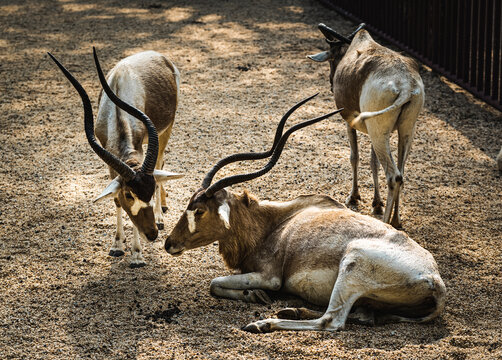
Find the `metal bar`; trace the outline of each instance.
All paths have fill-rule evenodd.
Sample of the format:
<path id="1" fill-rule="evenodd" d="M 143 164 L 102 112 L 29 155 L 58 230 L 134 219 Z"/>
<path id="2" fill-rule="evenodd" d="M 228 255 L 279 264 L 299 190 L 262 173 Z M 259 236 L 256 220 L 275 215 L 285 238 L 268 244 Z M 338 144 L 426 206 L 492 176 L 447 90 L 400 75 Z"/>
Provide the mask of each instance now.
<path id="1" fill-rule="evenodd" d="M 476 85 L 477 77 L 476 75 L 478 71 L 478 55 L 479 37 L 478 33 L 479 23 L 479 5 L 477 1 L 473 2 L 472 11 L 472 19 L 471 43 L 470 62 L 470 70 L 469 83 L 474 86 Z"/>
<path id="2" fill-rule="evenodd" d="M 462 81 L 469 82 L 470 75 L 471 69 L 471 65 L 470 61 L 471 57 L 470 55 L 472 51 L 471 48 L 471 40 L 473 29 L 472 14 L 473 10 L 472 9 L 473 5 L 471 0 L 464 0 L 465 11 L 464 16 L 465 27 L 466 31 L 466 35 L 463 40 L 463 44 L 465 52 L 462 54 L 464 61 L 462 72 Z"/>
<path id="3" fill-rule="evenodd" d="M 441 63 L 441 53 L 444 48 L 439 45 L 443 35 L 441 31 L 441 3 L 438 1 L 433 1 L 433 14 L 432 12 L 433 20 L 433 51 L 432 56 L 433 62 L 442 68 Z"/>
<path id="4" fill-rule="evenodd" d="M 451 22 L 450 1 L 448 0 L 444 0 L 439 3 L 442 5 L 442 27 L 443 35 L 441 39 L 442 41 L 441 48 L 443 49 L 442 64 L 445 71 L 450 71 L 449 64 L 451 55 L 452 47 L 452 31 L 450 27 Z"/>
<path id="5" fill-rule="evenodd" d="M 502 100 L 500 88 L 501 85 L 500 70 L 502 58 L 501 53 L 501 30 L 502 32 L 501 21 L 502 14 L 501 11 L 501 1 L 495 1 L 494 14 L 494 24 L 493 47 L 493 70 L 492 77 L 493 79 L 491 92 L 492 98 L 499 101 L 499 103 L 502 103 Z"/>
<path id="6" fill-rule="evenodd" d="M 492 76 L 492 69 L 493 47 L 493 15 L 494 5 L 493 0 L 487 0 L 486 7 L 486 17 L 485 24 L 486 38 L 485 61 L 484 66 L 485 74 L 484 72 L 483 90 L 485 94 L 490 95 L 491 90 Z"/>
<path id="7" fill-rule="evenodd" d="M 447 67 L 452 74 L 456 76 L 458 75 L 457 67 L 458 59 L 458 43 L 459 39 L 458 26 L 457 27 L 458 21 L 457 11 L 458 5 L 458 0 L 450 0 L 449 8 L 450 16 L 450 22 L 448 31 L 449 33 L 449 40 L 451 44 L 449 53 L 447 59 Z"/>
<path id="8" fill-rule="evenodd" d="M 465 25 L 465 18 L 464 13 L 467 12 L 465 8 L 466 4 L 466 0 L 460 0 L 457 4 L 457 16 L 459 20 L 457 24 L 458 39 L 457 60 L 458 58 L 457 66 L 457 70 L 455 74 L 457 77 L 462 78 L 464 77 L 464 71 L 466 59 L 466 47 L 465 40 L 469 30 Z"/>
<path id="9" fill-rule="evenodd" d="M 427 1 L 420 1 L 418 2 L 419 6 L 419 9 L 421 29 L 418 31 L 419 37 L 419 45 L 417 49 L 421 53 L 425 54 L 427 47 L 427 29 L 428 31 L 427 22 Z"/>
<path id="10" fill-rule="evenodd" d="M 478 44 L 478 50 L 477 54 L 478 58 L 478 64 L 476 86 L 479 91 L 483 90 L 483 84 L 485 68 L 484 69 L 485 61 L 484 61 L 486 54 L 486 0 L 478 0 L 479 4 L 479 21 Z"/>

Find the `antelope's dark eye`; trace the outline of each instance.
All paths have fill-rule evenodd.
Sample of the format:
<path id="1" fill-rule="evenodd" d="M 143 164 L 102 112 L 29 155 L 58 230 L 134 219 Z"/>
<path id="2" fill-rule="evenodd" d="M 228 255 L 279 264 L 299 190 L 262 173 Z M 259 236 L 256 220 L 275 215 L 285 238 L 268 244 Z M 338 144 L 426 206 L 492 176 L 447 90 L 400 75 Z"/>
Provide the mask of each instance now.
<path id="1" fill-rule="evenodd" d="M 134 200 L 134 198 L 130 192 L 126 192 L 128 193 L 125 193 L 125 196 L 127 200 Z"/>
<path id="2" fill-rule="evenodd" d="M 195 211 L 195 215 L 202 215 L 204 212 L 205 211 L 199 208 L 198 207 Z"/>

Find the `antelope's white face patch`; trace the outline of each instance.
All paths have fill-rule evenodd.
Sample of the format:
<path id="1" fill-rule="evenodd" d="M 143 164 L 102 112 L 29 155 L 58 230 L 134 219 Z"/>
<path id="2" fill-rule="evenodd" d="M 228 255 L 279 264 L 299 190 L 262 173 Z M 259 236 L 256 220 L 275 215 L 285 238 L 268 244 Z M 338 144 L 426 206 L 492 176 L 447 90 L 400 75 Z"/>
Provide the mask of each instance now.
<path id="1" fill-rule="evenodd" d="M 224 202 L 218 209 L 218 213 L 221 219 L 224 223 L 225 227 L 228 229 L 230 229 L 230 224 L 229 220 L 230 212 L 230 208 L 227 202 Z"/>
<path id="2" fill-rule="evenodd" d="M 134 201 L 134 202 L 130 209 L 131 213 L 133 216 L 137 216 L 137 215 L 141 209 L 151 206 L 153 207 L 154 203 L 153 196 L 149 203 L 147 203 L 139 199 L 135 194 L 131 192 L 132 197 L 133 195 Z"/>
<path id="3" fill-rule="evenodd" d="M 188 229 L 190 233 L 194 233 L 196 229 L 195 216 L 195 211 L 190 210 L 186 210 L 186 214 L 188 223 Z"/>

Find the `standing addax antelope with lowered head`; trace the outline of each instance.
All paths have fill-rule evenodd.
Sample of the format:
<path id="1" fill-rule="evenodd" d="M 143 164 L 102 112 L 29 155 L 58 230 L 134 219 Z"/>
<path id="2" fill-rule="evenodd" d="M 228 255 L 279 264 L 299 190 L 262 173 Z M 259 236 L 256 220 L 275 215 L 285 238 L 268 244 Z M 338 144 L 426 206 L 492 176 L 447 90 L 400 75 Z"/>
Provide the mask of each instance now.
<path id="1" fill-rule="evenodd" d="M 108 74 L 106 80 L 102 71 L 94 48 L 94 57 L 101 84 L 105 94 L 101 92 L 97 120 L 94 128 L 91 103 L 84 89 L 68 70 L 53 56 L 48 53 L 78 92 L 82 99 L 84 110 L 85 132 L 90 146 L 103 161 L 108 165 L 112 181 L 94 201 L 113 197 L 116 205 L 117 226 L 115 238 L 109 253 L 112 257 L 124 256 L 125 238 L 122 215 L 123 208 L 133 223 L 132 255 L 129 267 L 140 267 L 146 264 L 143 258 L 140 237 L 153 241 L 158 237 L 158 228 L 163 229 L 163 219 L 162 208 L 165 204 L 165 190 L 161 184 L 165 181 L 178 178 L 182 175 L 161 170 L 163 166 L 163 154 L 172 130 L 178 100 L 180 77 L 179 72 L 172 62 L 164 56 L 154 51 L 141 52 L 121 60 Z M 143 160 L 143 143 L 149 143 Z M 95 133 L 101 145 L 96 140 Z"/>
<path id="2" fill-rule="evenodd" d="M 219 241 L 219 251 L 228 267 L 242 274 L 219 277 L 211 280 L 210 291 L 213 296 L 249 302 L 270 302 L 266 290 L 277 291 L 296 295 L 314 304 L 328 307 L 324 313 L 301 308 L 286 308 L 277 314 L 280 319 L 266 319 L 248 324 L 243 330 L 254 332 L 268 332 L 278 330 L 338 330 L 343 328 L 349 315 L 360 322 L 367 324 L 391 321 L 420 323 L 431 320 L 440 314 L 445 305 L 445 288 L 436 263 L 431 254 L 402 232 L 374 218 L 353 212 L 328 196 L 314 195 L 302 196 L 287 202 L 261 201 L 246 192 L 239 194 L 225 188 L 258 177 L 269 171 L 277 161 L 288 137 L 293 131 L 331 115 L 296 125 L 281 136 L 285 119 L 280 122 L 272 148 L 269 152 L 232 155 L 218 162 L 206 176 L 199 191 L 193 194 L 185 211 L 165 242 L 165 250 L 172 255 L 181 255 L 184 251 Z M 260 159 L 271 155 L 271 159 L 265 167 L 255 173 L 226 177 L 211 185 L 212 178 L 221 167 L 234 161 Z"/>
<path id="3" fill-rule="evenodd" d="M 346 122 L 351 152 L 350 160 L 353 172 L 352 190 L 346 202 L 347 205 L 356 205 L 360 197 L 357 179 L 359 157 L 356 130 L 368 134 L 372 143 L 371 152 L 371 167 L 374 185 L 373 213 L 382 214 L 382 203 L 379 191 L 378 178 L 379 161 L 383 166 L 386 176 L 388 191 L 383 221 L 397 228 L 401 227 L 399 208 L 399 202 L 403 181 L 405 163 L 410 151 L 415 129 L 415 123 L 424 103 L 424 86 L 419 73 L 418 64 L 413 60 L 376 43 L 364 28 L 365 24 L 361 24 L 351 35 L 345 37 L 323 24 L 318 25 L 330 47 L 329 51 L 307 56 L 317 62 L 330 62 L 330 81 L 337 106 L 345 109 L 340 113 Z M 396 166 L 392 157 L 389 143 L 390 135 L 396 129 L 398 133 L 398 162 Z"/>

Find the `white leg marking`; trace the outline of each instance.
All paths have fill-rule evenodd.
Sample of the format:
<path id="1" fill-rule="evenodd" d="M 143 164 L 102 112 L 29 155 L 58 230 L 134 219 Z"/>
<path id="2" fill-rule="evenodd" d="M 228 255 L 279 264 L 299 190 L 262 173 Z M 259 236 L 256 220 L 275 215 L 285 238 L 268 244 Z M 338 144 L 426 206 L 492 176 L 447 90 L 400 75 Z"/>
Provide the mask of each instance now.
<path id="1" fill-rule="evenodd" d="M 218 213 L 221 219 L 224 223 L 225 226 L 228 230 L 230 227 L 229 217 L 230 215 L 230 208 L 227 202 L 224 202 L 218 209 Z"/>
<path id="2" fill-rule="evenodd" d="M 116 233 L 117 231 L 117 236 L 122 242 L 125 238 L 124 229 L 122 213 L 122 208 L 120 207 L 116 207 L 116 212 L 117 226 Z"/>
<path id="3" fill-rule="evenodd" d="M 146 264 L 142 255 L 142 252 L 140 240 L 140 234 L 137 228 L 133 224 L 133 237 L 132 244 L 131 252 L 132 250 L 131 262 L 135 267 L 143 266 Z"/>
<path id="4" fill-rule="evenodd" d="M 156 186 L 155 195 L 155 199 L 151 199 L 154 201 L 154 211 L 156 223 L 164 225 L 164 220 L 161 205 L 161 191 L 160 186 L 162 185 L 157 184 Z"/>
<path id="5" fill-rule="evenodd" d="M 125 248 L 125 236 L 123 223 L 122 212 L 122 208 L 120 207 L 116 207 L 116 231 L 115 238 L 110 249 L 110 255 L 114 252 L 121 251 L 123 252 Z"/>
<path id="6" fill-rule="evenodd" d="M 186 213 L 187 218 L 188 222 L 188 228 L 190 233 L 194 233 L 196 229 L 196 225 L 195 220 L 194 211 L 190 210 L 187 210 Z"/>

